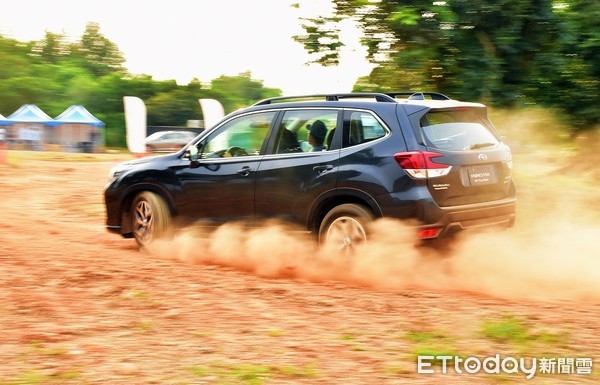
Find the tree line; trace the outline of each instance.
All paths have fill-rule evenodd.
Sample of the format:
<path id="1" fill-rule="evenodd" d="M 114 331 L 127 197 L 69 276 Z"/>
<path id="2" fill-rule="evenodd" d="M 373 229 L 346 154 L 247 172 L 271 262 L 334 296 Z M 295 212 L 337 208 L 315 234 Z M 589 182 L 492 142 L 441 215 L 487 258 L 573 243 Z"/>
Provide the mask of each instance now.
<path id="1" fill-rule="evenodd" d="M 560 110 L 575 132 L 597 127 L 600 122 L 600 56 L 600 2 L 595 0 L 332 0 L 336 10 L 332 16 L 303 20 L 304 34 L 295 37 L 313 57 L 313 61 L 327 66 L 338 63 L 340 49 L 345 43 L 339 40 L 338 22 L 344 18 L 351 18 L 364 33 L 362 43 L 367 47 L 369 60 L 377 65 L 370 75 L 359 79 L 354 88 L 355 91 L 390 91 L 420 89 L 445 93 L 457 99 L 485 102 L 493 106 L 508 107 L 535 105 L 551 107 Z"/>
<path id="2" fill-rule="evenodd" d="M 106 124 L 105 141 L 108 147 L 125 147 L 125 132 L 123 96 L 138 96 L 146 102 L 148 126 L 185 126 L 188 120 L 200 120 L 202 116 L 197 100 L 201 98 L 213 98 L 219 100 L 228 112 L 244 107 L 260 99 L 281 95 L 281 90 L 264 87 L 261 81 L 253 80 L 250 73 L 243 73 L 236 76 L 222 76 L 211 81 L 209 85 L 201 84 L 196 78 L 186 85 L 178 85 L 175 80 L 157 81 L 149 75 L 135 75 L 128 73 L 124 66 L 125 59 L 115 43 L 103 36 L 97 23 L 88 23 L 80 41 L 68 42 L 65 36 L 47 31 L 44 38 L 38 41 L 23 42 L 0 35 L 0 114 L 8 116 L 24 104 L 35 104 L 52 117 L 57 116 L 73 103 L 83 105 Z"/>
<path id="3" fill-rule="evenodd" d="M 456 99 L 479 101 L 498 107 L 545 106 L 560 110 L 574 133 L 596 127 L 600 122 L 600 48 L 600 2 L 593 0 L 332 0 L 336 8 L 333 16 L 302 20 L 304 33 L 294 39 L 302 44 L 315 62 L 327 65 L 338 64 L 339 52 L 345 43 L 339 39 L 338 21 L 350 17 L 363 32 L 362 42 L 368 49 L 368 59 L 377 66 L 369 75 L 358 79 L 353 91 L 378 91 L 425 90 L 445 93 Z M 261 81 L 253 80 L 250 73 L 220 77 L 205 85 L 195 79 L 186 85 L 178 85 L 174 80 L 158 81 L 147 75 L 129 74 L 123 65 L 125 61 L 116 44 L 103 36 L 97 23 L 89 23 L 79 41 L 69 42 L 64 35 L 49 32 L 39 41 L 22 42 L 0 35 L 0 113 L 7 116 L 26 103 L 36 104 L 51 116 L 56 116 L 72 104 L 82 104 L 106 124 L 105 137 L 107 146 L 125 146 L 125 130 L 122 96 L 136 95 L 146 101 L 149 125 L 185 125 L 187 121 L 202 119 L 197 98 L 214 98 L 220 100 L 227 113 L 264 98 L 281 95 L 281 90 L 264 87 Z"/>

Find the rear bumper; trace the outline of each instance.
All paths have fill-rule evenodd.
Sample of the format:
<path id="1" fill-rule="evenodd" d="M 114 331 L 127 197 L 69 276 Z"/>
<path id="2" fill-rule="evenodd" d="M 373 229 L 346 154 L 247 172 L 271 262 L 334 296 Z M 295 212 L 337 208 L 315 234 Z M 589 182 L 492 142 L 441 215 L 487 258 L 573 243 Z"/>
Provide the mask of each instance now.
<path id="1" fill-rule="evenodd" d="M 489 228 L 508 228 L 514 226 L 516 215 L 516 194 L 501 200 L 470 204 L 466 205 L 442 207 L 438 206 L 425 189 L 412 189 L 411 191 L 400 194 L 391 194 L 379 198 L 383 215 L 387 217 L 405 220 L 418 220 L 418 229 L 441 229 L 434 237 L 441 237 L 462 230 L 467 230 Z"/>
<path id="2" fill-rule="evenodd" d="M 514 225 L 516 218 L 516 200 L 511 200 L 507 202 L 490 203 L 449 208 L 438 208 L 440 214 L 436 221 L 423 224 L 422 228 L 442 228 L 438 236 L 439 237 L 450 235 L 458 231 L 490 228 L 507 229 Z"/>

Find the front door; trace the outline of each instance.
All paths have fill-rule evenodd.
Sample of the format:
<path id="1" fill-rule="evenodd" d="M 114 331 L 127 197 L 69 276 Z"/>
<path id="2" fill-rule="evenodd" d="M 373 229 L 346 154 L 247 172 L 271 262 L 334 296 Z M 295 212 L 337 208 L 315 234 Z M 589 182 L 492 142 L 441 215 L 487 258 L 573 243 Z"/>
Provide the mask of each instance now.
<path id="1" fill-rule="evenodd" d="M 240 116 L 226 122 L 198 144 L 199 152 L 199 164 L 197 168 L 186 167 L 177 172 L 178 181 L 181 188 L 178 206 L 182 209 L 178 214 L 192 221 L 206 221 L 216 224 L 232 221 L 244 221 L 252 224 L 254 220 L 254 207 L 256 171 L 264 154 L 264 148 L 267 136 L 276 112 L 264 112 Z"/>

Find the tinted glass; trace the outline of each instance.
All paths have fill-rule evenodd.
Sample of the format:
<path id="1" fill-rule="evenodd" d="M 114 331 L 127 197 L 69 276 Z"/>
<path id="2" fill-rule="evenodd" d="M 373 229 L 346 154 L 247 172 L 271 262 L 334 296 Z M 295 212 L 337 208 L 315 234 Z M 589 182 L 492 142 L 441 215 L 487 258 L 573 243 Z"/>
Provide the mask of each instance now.
<path id="1" fill-rule="evenodd" d="M 338 111 L 332 110 L 316 110 L 305 109 L 301 110 L 290 110 L 285 112 L 277 135 L 277 140 L 275 148 L 275 153 L 306 152 L 326 151 L 330 148 L 333 135 L 337 122 Z M 312 132 L 312 139 L 308 136 Z"/>
<path id="2" fill-rule="evenodd" d="M 428 147 L 454 151 L 464 151 L 494 146 L 498 144 L 499 140 L 492 131 L 490 122 L 475 109 L 467 109 L 465 110 L 454 110 L 432 111 L 423 116 L 420 122 Z"/>
<path id="3" fill-rule="evenodd" d="M 201 158 L 208 158 L 259 155 L 264 141 L 266 137 L 275 114 L 275 112 L 252 114 L 236 118 L 228 122 L 222 126 L 216 131 L 210 135 L 204 147 Z"/>
<path id="4" fill-rule="evenodd" d="M 386 131 L 379 121 L 370 113 L 361 111 L 347 111 L 345 117 L 345 124 L 344 147 L 352 146 L 371 141 L 379 138 L 385 136 Z"/>

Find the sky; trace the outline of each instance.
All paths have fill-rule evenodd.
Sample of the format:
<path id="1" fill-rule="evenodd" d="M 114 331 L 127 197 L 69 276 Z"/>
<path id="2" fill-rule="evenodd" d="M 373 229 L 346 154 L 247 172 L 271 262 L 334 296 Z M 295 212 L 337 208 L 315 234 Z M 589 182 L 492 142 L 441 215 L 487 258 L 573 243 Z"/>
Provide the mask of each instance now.
<path id="1" fill-rule="evenodd" d="M 292 36 L 303 33 L 299 17 L 313 17 L 330 14 L 332 5 L 326 0 L 174 0 L 165 1 L 127 0 L 29 0 L 25 2 L 0 0 L 3 16 L 0 20 L 0 34 L 22 41 L 43 39 L 45 31 L 65 34 L 69 40 L 79 40 L 88 22 L 97 22 L 103 35 L 116 44 L 126 59 L 125 65 L 131 74 L 150 74 L 157 80 L 175 79 L 179 84 L 188 84 L 194 77 L 205 83 L 222 75 L 234 76 L 250 70 L 253 79 L 262 80 L 265 86 L 282 89 L 285 95 L 350 91 L 358 77 L 367 75 L 372 68 L 365 59 L 366 51 L 358 42 L 360 37 L 359 31 L 350 20 L 341 22 L 343 40 L 345 44 L 339 67 L 325 67 L 305 64 L 311 59 L 300 43 L 293 41 Z M 295 2 L 299 7 L 291 7 Z"/>

